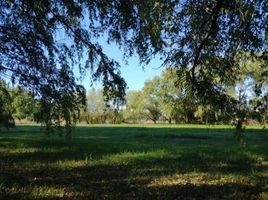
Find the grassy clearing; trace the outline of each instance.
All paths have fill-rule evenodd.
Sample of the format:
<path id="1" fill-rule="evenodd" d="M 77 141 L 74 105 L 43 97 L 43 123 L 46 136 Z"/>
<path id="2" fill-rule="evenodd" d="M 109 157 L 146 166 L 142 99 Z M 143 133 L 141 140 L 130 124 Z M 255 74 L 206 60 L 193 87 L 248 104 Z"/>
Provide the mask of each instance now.
<path id="1" fill-rule="evenodd" d="M 70 142 L 57 135 L 48 136 L 41 132 L 39 126 L 20 126 L 9 132 L 4 131 L 0 132 L 0 199 L 116 199 L 268 199 L 268 132 L 252 127 L 247 129 L 245 137 L 246 146 L 241 146 L 233 137 L 233 130 L 228 126 L 170 125 L 107 125 L 103 126 L 97 125 L 95 126 L 78 126 L 74 131 L 74 137 Z"/>

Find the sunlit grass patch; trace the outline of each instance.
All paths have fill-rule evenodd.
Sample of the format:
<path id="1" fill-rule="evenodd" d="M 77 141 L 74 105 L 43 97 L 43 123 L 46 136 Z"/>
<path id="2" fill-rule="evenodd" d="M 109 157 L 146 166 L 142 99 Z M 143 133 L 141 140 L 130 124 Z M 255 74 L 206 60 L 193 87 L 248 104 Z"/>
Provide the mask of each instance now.
<path id="1" fill-rule="evenodd" d="M 64 197 L 64 196 L 66 193 L 64 189 L 63 188 L 59 188 L 44 186 L 37 186 L 32 189 L 31 194 L 30 196 L 34 198 L 51 198 L 60 197 Z"/>
<path id="2" fill-rule="evenodd" d="M 221 185 L 231 183 L 241 183 L 250 185 L 251 184 L 257 184 L 249 177 L 244 175 L 232 173 L 230 174 L 212 173 L 196 172 L 192 172 L 190 173 L 180 174 L 176 174 L 169 176 L 165 176 L 158 178 L 155 179 L 148 184 L 148 187 L 157 186 L 161 186 L 161 185 L 165 186 L 176 185 L 182 185 L 191 184 L 199 186 L 204 184 L 209 185 Z"/>
<path id="3" fill-rule="evenodd" d="M 146 151 L 138 152 L 130 152 L 132 151 L 125 152 L 121 152 L 117 154 L 108 155 L 103 157 L 102 160 L 104 163 L 115 164 L 127 164 L 139 162 L 145 162 L 152 161 L 152 162 L 158 159 L 160 159 L 167 158 L 167 159 L 172 157 L 171 153 L 165 150 L 161 149 L 159 150 Z"/>
<path id="4" fill-rule="evenodd" d="M 82 167 L 88 166 L 90 164 L 89 160 L 60 160 L 54 163 L 50 164 L 50 166 L 56 169 L 64 170 L 68 170 Z"/>

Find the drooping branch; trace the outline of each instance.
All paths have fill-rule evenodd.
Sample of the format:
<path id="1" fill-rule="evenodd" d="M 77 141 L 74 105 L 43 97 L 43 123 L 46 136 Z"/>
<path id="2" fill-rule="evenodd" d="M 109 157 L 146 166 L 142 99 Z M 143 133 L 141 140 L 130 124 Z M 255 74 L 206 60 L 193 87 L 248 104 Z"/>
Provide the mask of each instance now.
<path id="1" fill-rule="evenodd" d="M 50 6 L 44 3 L 44 5 L 47 9 L 55 18 L 57 20 L 68 30 L 73 34 L 73 37 L 80 41 L 82 43 L 92 51 L 96 60 L 98 61 L 98 66 L 96 72 L 92 74 L 93 80 L 97 80 L 98 78 L 102 76 L 103 77 L 104 93 L 108 102 L 108 99 L 110 99 L 109 95 L 112 96 L 118 97 L 120 98 L 117 98 L 122 100 L 125 94 L 126 83 L 125 83 L 124 79 L 120 76 L 120 72 L 118 73 L 114 73 L 115 69 L 118 69 L 119 65 L 116 61 L 112 60 L 109 59 L 100 46 L 93 44 L 88 38 L 86 34 L 85 35 L 81 34 L 83 30 L 82 28 L 70 25 L 68 21 L 60 15 L 54 12 L 50 7 Z"/>
<path id="2" fill-rule="evenodd" d="M 217 25 L 217 21 L 218 15 L 220 11 L 221 7 L 222 9 L 223 0 L 218 0 L 217 4 L 214 7 L 208 21 L 206 21 L 206 24 L 209 20 L 211 24 L 210 27 L 210 28 L 203 39 L 198 47 L 197 51 L 194 58 L 193 64 L 191 70 L 192 77 L 191 78 L 192 83 L 195 83 L 195 69 L 198 64 L 198 63 L 202 49 L 203 49 L 209 37 L 216 29 Z M 203 23 L 202 27 L 204 25 Z"/>
<path id="3" fill-rule="evenodd" d="M 77 32 L 63 19 L 62 18 L 62 17 L 53 11 L 49 6 L 44 3 L 43 5 L 47 8 L 50 13 L 62 24 L 71 32 L 73 33 L 74 37 L 81 41 L 83 43 L 87 46 L 88 46 L 88 48 L 92 49 L 101 57 L 101 61 L 105 61 L 105 55 L 100 48 L 98 48 L 93 44 L 84 38 L 77 34 Z"/>
<path id="4" fill-rule="evenodd" d="M 0 74 L 2 70 L 6 71 L 10 71 L 10 72 L 14 73 L 23 77 L 28 77 L 29 79 L 30 76 L 26 74 L 21 72 L 18 70 L 17 70 L 3 66 L 4 65 L 0 65 Z"/>

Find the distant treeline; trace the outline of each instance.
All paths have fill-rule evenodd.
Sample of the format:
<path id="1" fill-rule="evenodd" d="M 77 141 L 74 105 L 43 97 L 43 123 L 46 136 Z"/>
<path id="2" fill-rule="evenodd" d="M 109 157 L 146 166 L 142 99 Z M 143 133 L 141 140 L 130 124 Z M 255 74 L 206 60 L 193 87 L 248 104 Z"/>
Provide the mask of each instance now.
<path id="1" fill-rule="evenodd" d="M 187 123 L 211 124 L 260 123 L 265 124 L 267 121 L 268 109 L 260 103 L 262 99 L 253 93 L 253 88 L 248 87 L 251 80 L 246 76 L 239 82 L 226 86 L 225 92 L 229 94 L 228 101 L 223 100 L 230 103 L 222 105 L 220 99 L 216 99 L 204 100 L 200 94 L 196 94 L 192 89 L 182 82 L 178 82 L 175 69 L 167 69 L 163 74 L 145 82 L 144 87 L 139 91 L 129 91 L 125 98 L 125 103 L 120 105 L 115 105 L 111 102 L 106 102 L 101 89 L 96 90 L 94 89 L 89 90 L 86 97 L 86 105 L 82 106 L 77 117 L 71 120 L 75 123 L 91 124 L 116 123 Z M 20 120 L 26 120 L 34 122 L 40 122 L 40 116 L 45 115 L 39 108 L 40 100 L 28 91 L 18 87 L 10 87 L 3 81 L 1 81 L 0 93 L 1 111 L 1 124 L 8 128 L 14 126 L 15 119 Z"/>
<path id="2" fill-rule="evenodd" d="M 225 86 L 227 96 L 222 96 L 220 92 L 217 99 L 214 97 L 204 99 L 200 94 L 195 93 L 195 91 L 181 80 L 178 80 L 176 75 L 177 71 L 173 69 L 167 69 L 163 74 L 145 82 L 144 87 L 139 91 L 129 91 L 126 96 L 126 104 L 115 107 L 108 102 L 109 107 L 105 106 L 105 102 L 102 94 L 102 90 L 91 89 L 87 94 L 87 110 L 80 115 L 80 122 L 89 124 L 100 123 L 143 123 L 147 122 L 152 123 L 191 123 L 208 124 L 212 123 L 221 124 L 234 124 L 238 126 L 244 123 L 249 123 L 253 124 L 258 123 L 266 124 L 268 117 L 268 110 L 266 104 L 263 104 L 263 98 L 254 93 L 254 80 L 250 75 L 250 68 L 236 75 L 241 77 L 240 81 Z M 227 98 L 222 100 L 220 98 Z"/>

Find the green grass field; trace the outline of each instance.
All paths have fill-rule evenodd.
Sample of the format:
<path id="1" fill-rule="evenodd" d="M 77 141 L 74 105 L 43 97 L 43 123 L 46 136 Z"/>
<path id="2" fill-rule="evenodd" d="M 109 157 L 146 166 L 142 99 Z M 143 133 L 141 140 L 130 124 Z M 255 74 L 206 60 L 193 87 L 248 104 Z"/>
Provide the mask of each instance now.
<path id="1" fill-rule="evenodd" d="M 236 199 L 268 199 L 268 133 L 261 129 L 253 128 L 246 130 L 245 137 L 246 146 L 241 145 L 234 139 L 232 127 L 224 126 L 216 126 L 212 127 L 192 125 L 173 126 L 163 125 L 128 125 L 102 126 L 80 126 L 75 128 L 72 141 L 66 140 L 64 136 L 52 135 L 48 136 L 41 132 L 39 126 L 20 126 L 8 132 L 3 129 L 0 133 L 0 199 L 119 199 Z"/>

